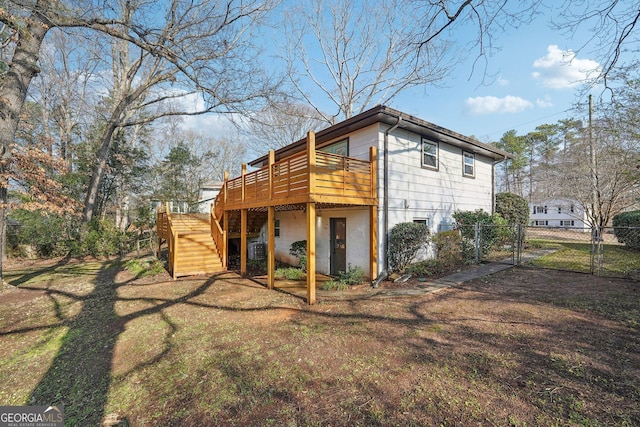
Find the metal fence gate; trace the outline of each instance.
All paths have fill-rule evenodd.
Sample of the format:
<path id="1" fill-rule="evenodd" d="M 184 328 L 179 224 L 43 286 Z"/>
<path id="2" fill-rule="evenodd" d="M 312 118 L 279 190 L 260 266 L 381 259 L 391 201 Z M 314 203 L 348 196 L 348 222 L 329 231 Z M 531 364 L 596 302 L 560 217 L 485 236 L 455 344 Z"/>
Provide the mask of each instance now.
<path id="1" fill-rule="evenodd" d="M 636 227 L 575 228 L 569 227 L 556 228 L 515 225 L 496 225 L 476 224 L 472 226 L 458 226 L 462 237 L 462 250 L 464 259 L 470 262 L 498 262 L 516 265 L 527 264 L 547 268 L 588 273 L 605 276 L 618 277 L 626 277 L 640 280 L 640 228 Z"/>

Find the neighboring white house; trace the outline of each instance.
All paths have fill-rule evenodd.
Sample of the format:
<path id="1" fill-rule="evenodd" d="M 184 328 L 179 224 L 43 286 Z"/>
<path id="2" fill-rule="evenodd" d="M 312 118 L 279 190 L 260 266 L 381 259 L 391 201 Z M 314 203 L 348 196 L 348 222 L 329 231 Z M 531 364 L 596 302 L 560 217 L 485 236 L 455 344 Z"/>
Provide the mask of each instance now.
<path id="1" fill-rule="evenodd" d="M 210 213 L 210 205 L 212 204 L 219 193 L 224 183 L 217 181 L 213 182 L 208 182 L 202 185 L 200 189 L 200 194 L 198 204 L 198 212 L 203 213 Z"/>
<path id="2" fill-rule="evenodd" d="M 369 208 L 364 206 L 334 206 L 318 208 L 316 212 L 316 268 L 319 273 L 332 274 L 346 270 L 349 265 L 362 267 L 368 276 L 374 278 L 387 268 L 386 250 L 388 233 L 397 223 L 413 221 L 427 223 L 432 233 L 449 229 L 453 221 L 452 214 L 457 210 L 483 210 L 492 213 L 494 206 L 494 166 L 509 156 L 506 152 L 423 120 L 385 106 L 378 106 L 316 133 L 316 149 L 368 161 L 371 147 L 377 148 L 377 225 L 371 228 Z M 306 238 L 305 212 L 301 210 L 282 210 L 275 213 L 275 257 L 286 262 L 293 262 L 288 250 L 292 243 Z M 302 140 L 274 152 L 277 161 L 304 150 L 306 141 Z M 377 238 L 378 272 L 369 271 L 370 248 L 368 243 L 373 237 Z M 268 164 L 268 156 L 262 156 L 249 164 L 254 167 L 262 167 Z M 266 225 L 256 240 L 266 242 Z M 371 236 L 371 229 L 377 230 L 377 236 Z"/>
<path id="3" fill-rule="evenodd" d="M 550 198 L 533 202 L 529 205 L 530 213 L 529 224 L 532 226 L 558 228 L 575 229 L 581 231 L 589 231 L 588 219 L 585 210 L 581 204 L 575 200 L 555 198 Z"/>

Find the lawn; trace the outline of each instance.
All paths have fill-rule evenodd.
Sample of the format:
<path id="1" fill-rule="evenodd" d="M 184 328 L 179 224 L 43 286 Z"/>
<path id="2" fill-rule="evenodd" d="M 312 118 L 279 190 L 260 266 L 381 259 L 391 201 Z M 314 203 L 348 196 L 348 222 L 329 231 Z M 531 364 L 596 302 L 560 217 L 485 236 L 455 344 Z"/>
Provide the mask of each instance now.
<path id="1" fill-rule="evenodd" d="M 535 248 L 547 248 L 555 250 L 544 256 L 531 261 L 532 264 L 541 267 L 567 270 L 587 273 L 591 271 L 591 252 L 593 248 L 591 243 L 533 239 L 528 242 Z M 600 268 L 599 272 L 603 275 L 625 277 L 640 278 L 640 251 L 629 249 L 622 245 L 607 243 L 601 243 L 597 249 L 601 255 L 599 261 Z M 595 266 L 597 273 L 598 259 Z"/>
<path id="2" fill-rule="evenodd" d="M 232 425 L 314 426 L 535 425 L 640 426 L 640 285 L 633 281 L 534 268 L 518 267 L 435 293 L 408 297 L 374 297 L 362 290 L 337 298 L 322 294 L 318 305 L 308 306 L 296 297 L 267 289 L 234 273 L 170 280 L 166 274 L 137 278 L 122 268 L 120 262 L 61 262 L 10 265 L 0 297 L 0 397 L 1 405 L 63 404 L 67 425 L 173 426 Z"/>

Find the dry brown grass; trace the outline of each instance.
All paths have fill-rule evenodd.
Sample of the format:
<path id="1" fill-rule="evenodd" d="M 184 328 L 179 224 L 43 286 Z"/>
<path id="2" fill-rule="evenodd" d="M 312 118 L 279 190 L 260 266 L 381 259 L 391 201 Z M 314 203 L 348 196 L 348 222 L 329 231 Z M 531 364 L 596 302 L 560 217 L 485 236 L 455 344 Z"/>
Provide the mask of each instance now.
<path id="1" fill-rule="evenodd" d="M 7 279 L 13 286 L 0 293 L 0 401 L 6 405 L 63 403 L 69 425 L 98 425 L 102 420 L 121 425 L 399 425 L 640 425 L 640 287 L 637 282 L 538 269 L 516 268 L 436 293 L 409 297 L 326 298 L 317 305 L 308 307 L 299 298 L 267 289 L 231 273 L 172 281 L 165 276 L 137 279 L 114 263 L 93 263 L 14 266 Z"/>

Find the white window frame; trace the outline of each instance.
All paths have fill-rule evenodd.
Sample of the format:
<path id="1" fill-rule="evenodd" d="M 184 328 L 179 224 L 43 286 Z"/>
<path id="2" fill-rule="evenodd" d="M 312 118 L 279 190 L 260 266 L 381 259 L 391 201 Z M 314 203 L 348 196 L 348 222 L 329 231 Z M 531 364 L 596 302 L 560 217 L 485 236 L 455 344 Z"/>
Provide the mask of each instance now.
<path id="1" fill-rule="evenodd" d="M 473 178 L 475 178 L 475 154 L 470 152 L 464 151 L 462 153 L 462 162 L 463 176 Z M 471 172 L 469 173 L 466 171 L 467 167 L 471 167 Z M 471 164 L 467 164 L 467 159 L 471 159 Z"/>
<path id="2" fill-rule="evenodd" d="M 274 237 L 279 238 L 280 236 L 280 232 L 281 228 L 280 219 L 275 219 L 274 222 Z"/>
<path id="3" fill-rule="evenodd" d="M 416 217 L 412 219 L 414 223 L 418 223 L 423 224 L 429 227 L 429 220 L 428 218 L 420 217 Z"/>
<path id="4" fill-rule="evenodd" d="M 422 138 L 421 149 L 421 167 L 426 169 L 437 170 L 439 169 L 439 142 L 430 140 L 426 138 Z M 429 153 L 425 153 L 425 145 L 431 146 L 435 148 L 435 154 Z M 429 158 L 432 158 L 435 165 L 427 164 L 425 162 L 425 156 L 429 156 Z"/>

